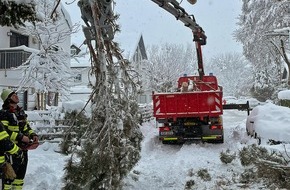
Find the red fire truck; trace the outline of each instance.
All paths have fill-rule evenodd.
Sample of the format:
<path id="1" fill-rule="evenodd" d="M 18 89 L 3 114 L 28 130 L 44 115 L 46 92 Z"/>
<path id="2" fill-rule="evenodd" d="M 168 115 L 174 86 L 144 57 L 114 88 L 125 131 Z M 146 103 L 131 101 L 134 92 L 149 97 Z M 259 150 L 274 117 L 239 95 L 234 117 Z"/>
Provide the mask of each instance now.
<path id="1" fill-rule="evenodd" d="M 179 78 L 178 83 L 178 87 L 181 88 L 182 83 L 191 81 L 195 84 L 194 91 L 166 93 L 153 93 L 153 110 L 154 116 L 159 124 L 159 138 L 163 143 L 176 142 L 182 142 L 196 140 L 200 140 L 204 142 L 209 142 L 224 143 L 222 115 L 223 114 L 222 97 L 222 87 L 218 86 L 217 80 L 215 76 L 203 76 L 201 80 L 198 76 L 187 76 Z"/>
<path id="2" fill-rule="evenodd" d="M 201 46 L 206 44 L 206 36 L 203 30 L 196 22 L 193 16 L 186 13 L 184 9 L 180 7 L 178 2 L 174 0 L 169 1 L 153 0 L 156 3 L 174 16 L 192 30 L 193 36 L 193 40 L 195 43 L 198 62 L 198 68 L 199 76 L 185 76 L 178 79 L 178 88 L 181 91 L 174 92 L 154 93 L 152 94 L 153 102 L 153 114 L 159 126 L 159 138 L 163 143 L 176 142 L 182 142 L 195 140 L 199 140 L 205 142 L 210 142 L 223 143 L 224 141 L 223 123 L 222 118 L 223 113 L 222 96 L 223 95 L 222 88 L 218 83 L 216 77 L 212 75 L 206 76 L 204 74 Z"/>

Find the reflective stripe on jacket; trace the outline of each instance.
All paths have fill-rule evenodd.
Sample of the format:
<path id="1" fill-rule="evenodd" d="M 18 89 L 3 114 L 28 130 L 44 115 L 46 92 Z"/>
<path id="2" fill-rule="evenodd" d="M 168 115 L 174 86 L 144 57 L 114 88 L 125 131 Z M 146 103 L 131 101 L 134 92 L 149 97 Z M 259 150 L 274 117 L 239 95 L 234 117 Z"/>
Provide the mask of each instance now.
<path id="1" fill-rule="evenodd" d="M 3 124 L 4 125 L 7 132 L 10 137 L 10 138 L 14 143 L 18 144 L 18 140 L 19 141 L 22 139 L 23 135 L 31 137 L 32 134 L 36 134 L 34 132 L 29 125 L 29 123 L 25 117 L 24 119 L 21 115 L 21 120 L 18 120 L 17 113 L 11 112 L 8 111 L 10 110 L 1 110 L 0 116 L 0 120 Z M 21 110 L 22 115 L 24 114 L 23 110 L 22 112 Z"/>
<path id="2" fill-rule="evenodd" d="M 4 155 L 5 153 L 14 154 L 18 153 L 19 149 L 19 147 L 11 141 L 8 134 L 5 129 L 5 128 L 1 121 L 0 124 L 0 165 L 4 163 L 5 161 L 5 157 Z"/>

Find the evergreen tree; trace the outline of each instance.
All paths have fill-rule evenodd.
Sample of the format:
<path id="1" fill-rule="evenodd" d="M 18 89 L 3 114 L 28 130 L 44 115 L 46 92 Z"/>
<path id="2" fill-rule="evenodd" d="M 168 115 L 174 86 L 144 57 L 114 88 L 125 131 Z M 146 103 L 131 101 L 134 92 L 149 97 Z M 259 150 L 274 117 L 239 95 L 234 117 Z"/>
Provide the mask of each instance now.
<path id="1" fill-rule="evenodd" d="M 9 1 L 1 0 L 0 3 L 0 26 L 14 26 L 12 27 L 24 26 L 25 21 L 33 22 L 37 20 L 37 16 L 35 10 L 35 4 L 34 0 L 27 1 L 24 3 L 18 3 L 14 1 Z"/>
<path id="2" fill-rule="evenodd" d="M 116 190 L 121 189 L 122 180 L 139 160 L 140 154 L 142 135 L 139 127 L 137 114 L 138 106 L 136 101 L 137 89 L 134 73 L 130 72 L 131 68 L 129 62 L 122 57 L 118 44 L 112 42 L 115 32 L 119 29 L 115 22 L 117 18 L 113 13 L 111 7 L 112 1 L 97 1 L 81 0 L 78 4 L 81 10 L 83 19 L 87 26 L 83 28 L 86 38 L 86 42 L 90 50 L 92 58 L 92 71 L 97 81 L 93 87 L 93 104 L 92 117 L 86 131 L 82 136 L 83 142 L 71 157 L 66 166 L 65 185 L 64 190 L 79 189 L 85 189 L 92 190 L 101 189 Z"/>

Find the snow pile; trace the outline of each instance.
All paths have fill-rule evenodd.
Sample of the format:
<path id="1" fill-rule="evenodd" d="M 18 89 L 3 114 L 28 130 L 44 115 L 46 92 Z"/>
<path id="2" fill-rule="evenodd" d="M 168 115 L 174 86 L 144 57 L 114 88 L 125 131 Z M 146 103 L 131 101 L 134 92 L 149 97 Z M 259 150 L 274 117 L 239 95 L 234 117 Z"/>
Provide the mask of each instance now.
<path id="1" fill-rule="evenodd" d="M 62 187 L 62 176 L 65 174 L 63 169 L 65 162 L 68 157 L 58 153 L 58 145 L 51 143 L 44 143 L 35 150 L 29 151 L 29 158 L 28 171 L 25 178 L 25 183 L 24 190 L 41 190 L 39 189 L 60 190 Z"/>
<path id="2" fill-rule="evenodd" d="M 72 101 L 67 101 L 62 103 L 62 106 L 64 110 L 64 112 L 71 112 L 76 110 L 77 111 L 81 111 L 84 107 L 85 106 L 85 102 L 81 100 L 76 100 Z"/>

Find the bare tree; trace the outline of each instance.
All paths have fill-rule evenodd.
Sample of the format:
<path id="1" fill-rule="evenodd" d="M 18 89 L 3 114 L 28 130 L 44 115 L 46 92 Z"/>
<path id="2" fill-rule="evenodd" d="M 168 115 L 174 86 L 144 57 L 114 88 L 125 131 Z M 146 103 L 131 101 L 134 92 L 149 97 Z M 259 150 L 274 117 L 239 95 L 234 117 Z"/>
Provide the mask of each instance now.
<path id="1" fill-rule="evenodd" d="M 252 66 L 241 54 L 237 53 L 225 53 L 223 54 L 217 55 L 210 60 L 209 65 L 206 69 L 214 74 L 218 79 L 220 84 L 223 88 L 224 95 L 230 95 L 234 96 L 243 95 L 249 95 L 253 84 L 253 71 Z"/>
<path id="2" fill-rule="evenodd" d="M 144 88 L 150 89 L 156 91 L 172 91 L 176 87 L 177 81 L 179 77 L 185 74 L 190 75 L 194 75 L 197 71 L 197 67 L 195 51 L 194 44 L 189 44 L 185 47 L 182 45 L 175 44 L 171 44 L 165 43 L 167 44 L 155 45 L 149 47 L 147 51 L 148 53 L 148 61 L 143 61 L 145 62 L 141 64 L 145 66 L 144 67 L 142 73 L 143 79 L 142 83 Z"/>
<path id="3" fill-rule="evenodd" d="M 40 50 L 38 51 L 34 51 L 28 59 L 23 65 L 24 69 L 24 76 L 20 82 L 19 88 L 26 86 L 31 86 L 36 90 L 38 97 L 40 97 L 47 93 L 60 93 L 65 96 L 69 94 L 69 90 L 73 77 L 70 67 L 70 55 L 68 50 L 65 51 L 61 46 L 69 36 L 77 30 L 77 25 L 68 26 L 62 13 L 61 7 L 57 7 L 55 17 L 51 18 L 51 14 L 55 7 L 54 3 L 48 0 L 40 0 L 37 10 L 42 16 L 42 22 L 26 23 L 26 26 L 19 29 L 25 34 L 30 35 L 39 44 Z"/>

